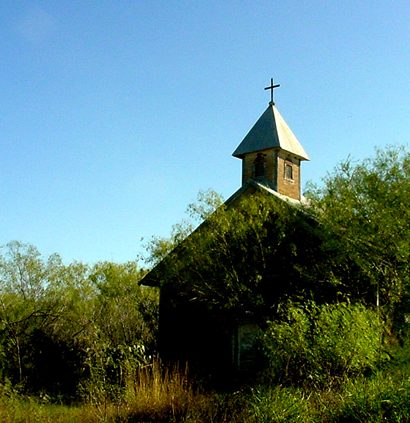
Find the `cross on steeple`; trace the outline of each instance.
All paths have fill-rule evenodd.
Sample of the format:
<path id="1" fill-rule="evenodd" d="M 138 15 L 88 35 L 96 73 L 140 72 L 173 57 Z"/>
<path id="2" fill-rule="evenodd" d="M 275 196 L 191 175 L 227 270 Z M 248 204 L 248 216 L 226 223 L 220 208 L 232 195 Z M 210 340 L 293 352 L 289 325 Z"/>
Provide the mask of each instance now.
<path id="1" fill-rule="evenodd" d="M 266 90 L 270 90 L 271 92 L 271 99 L 270 104 L 274 104 L 273 97 L 273 90 L 281 85 L 279 84 L 275 84 L 274 86 L 273 79 L 272 77 L 271 80 L 271 85 L 267 87 L 263 88 Z"/>

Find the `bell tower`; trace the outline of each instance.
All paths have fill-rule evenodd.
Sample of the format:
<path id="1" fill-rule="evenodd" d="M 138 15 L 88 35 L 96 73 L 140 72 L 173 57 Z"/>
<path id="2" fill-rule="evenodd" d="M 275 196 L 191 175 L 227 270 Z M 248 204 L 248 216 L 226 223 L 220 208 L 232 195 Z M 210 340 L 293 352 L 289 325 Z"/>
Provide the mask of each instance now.
<path id="1" fill-rule="evenodd" d="M 265 185 L 279 193 L 296 200 L 301 200 L 301 162 L 309 159 L 307 154 L 277 109 L 273 100 L 273 90 L 279 86 L 274 84 L 271 78 L 271 85 L 265 88 L 271 90 L 271 100 L 267 108 L 248 133 L 234 152 L 233 156 L 242 159 L 242 186 L 250 180 L 254 180 Z"/>

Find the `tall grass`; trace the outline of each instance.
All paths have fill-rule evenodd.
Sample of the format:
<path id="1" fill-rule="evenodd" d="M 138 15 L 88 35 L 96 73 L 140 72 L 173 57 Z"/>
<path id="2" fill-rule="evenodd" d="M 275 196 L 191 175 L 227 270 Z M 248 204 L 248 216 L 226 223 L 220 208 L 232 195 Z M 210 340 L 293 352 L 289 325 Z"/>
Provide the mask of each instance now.
<path id="1" fill-rule="evenodd" d="M 217 423 L 230 422 L 243 422 L 245 411 L 243 407 L 238 407 L 239 400 L 238 396 L 225 395 L 212 392 L 205 393 L 198 388 L 194 387 L 191 381 L 188 367 L 181 368 L 177 366 L 172 368 L 163 367 L 160 362 L 156 361 L 151 365 L 138 370 L 128 378 L 120 412 L 117 415 L 117 419 L 123 419 L 128 421 L 161 423 L 162 422 L 190 422 L 194 423 L 203 422 L 213 422 Z"/>
<path id="2" fill-rule="evenodd" d="M 25 396 L 21 396 L 14 390 L 8 386 L 0 386 L 0 421 L 3 423 L 23 422 L 32 423 L 42 422 L 47 423 L 70 422 L 76 422 L 87 421 L 82 418 L 84 407 L 68 407 L 61 405 L 54 405 L 47 403 L 47 400 L 42 400 L 38 398 L 33 398 Z"/>
<path id="3" fill-rule="evenodd" d="M 78 406 L 74 407 L 55 405 L 33 398 L 20 396 L 16 393 L 0 395 L 0 422 L 91 422 L 143 422 L 192 423 L 205 422 L 214 423 L 243 422 L 247 412 L 245 397 L 239 393 L 223 394 L 212 392 L 201 392 L 190 382 L 187 368 L 166 368 L 157 361 L 150 366 L 138 369 L 128 375 L 125 386 L 121 394 L 113 400 L 112 391 L 108 389 L 105 396 L 101 393 L 101 385 L 97 384 L 95 388 L 97 392 L 92 392 L 93 386 L 89 385 L 88 401 Z"/>
<path id="4" fill-rule="evenodd" d="M 249 399 L 249 417 L 252 422 L 264 423 L 279 422 L 296 422 L 304 423 L 310 421 L 309 400 L 309 395 L 299 389 L 291 388 L 285 388 L 277 386 L 275 387 L 263 387 L 252 390 Z"/>
<path id="5" fill-rule="evenodd" d="M 134 375 L 130 375 L 127 380 L 123 402 L 126 406 L 124 411 L 127 416 L 146 421 L 180 421 L 181 417 L 186 415 L 191 403 L 193 403 L 195 395 L 193 388 L 189 381 L 188 368 L 186 367 L 182 369 L 178 367 L 168 368 L 164 368 L 159 361 L 154 361 L 152 365 L 137 370 Z"/>
<path id="6" fill-rule="evenodd" d="M 10 387 L 0 387 L 0 421 L 5 423 L 20 422 L 43 422 L 47 423 L 80 422 L 108 422 L 229 423 L 298 422 L 410 422 L 410 352 L 404 347 L 390 366 L 370 377 L 346 377 L 334 384 L 329 376 L 328 383 L 320 388 L 272 385 L 259 386 L 228 393 L 204 392 L 195 387 L 190 381 L 190 376 L 187 368 L 167 368 L 156 362 L 149 366 L 128 373 L 125 385 L 116 398 L 112 398 L 112 393 L 109 389 L 104 397 L 100 391 L 100 386 L 96 387 L 98 395 L 90 391 L 90 397 L 94 400 L 75 406 L 66 406 L 50 404 L 47 398 L 33 398 L 20 396 Z"/>

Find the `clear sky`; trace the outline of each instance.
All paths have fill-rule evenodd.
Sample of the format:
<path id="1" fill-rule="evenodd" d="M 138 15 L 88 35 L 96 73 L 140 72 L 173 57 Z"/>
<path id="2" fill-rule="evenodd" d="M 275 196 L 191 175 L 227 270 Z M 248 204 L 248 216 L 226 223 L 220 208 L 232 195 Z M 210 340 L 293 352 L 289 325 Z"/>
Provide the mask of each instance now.
<path id="1" fill-rule="evenodd" d="M 153 235 L 168 235 L 172 225 L 182 219 L 187 204 L 195 200 L 198 191 L 212 188 L 227 198 L 241 185 L 241 162 L 230 155 L 268 105 L 269 93 L 263 90 L 273 76 L 281 86 L 274 95 L 277 107 L 310 156 L 311 161 L 303 164 L 303 186 L 308 180 L 317 181 L 349 155 L 357 159 L 371 156 L 376 146 L 383 147 L 389 144 L 408 144 L 410 136 L 410 1 L 373 1 L 173 0 L 56 0 L 50 1 L 0 0 L 0 245 L 12 240 L 32 243 L 45 255 L 58 251 L 66 262 L 78 260 L 90 263 L 102 260 L 121 262 L 136 259 L 143 243 Z"/>

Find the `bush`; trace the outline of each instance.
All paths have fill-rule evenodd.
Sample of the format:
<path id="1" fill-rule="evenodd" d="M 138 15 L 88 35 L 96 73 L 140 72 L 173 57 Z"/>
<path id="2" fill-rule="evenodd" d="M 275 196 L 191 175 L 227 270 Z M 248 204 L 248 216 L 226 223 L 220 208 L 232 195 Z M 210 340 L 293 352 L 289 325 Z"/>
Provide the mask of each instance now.
<path id="1" fill-rule="evenodd" d="M 301 383 L 323 383 L 329 380 L 329 376 L 336 378 L 361 374 L 375 369 L 381 357 L 381 340 L 383 329 L 383 324 L 375 312 L 359 304 L 354 305 L 342 303 L 317 306 L 312 303 L 307 306 L 303 306 L 291 304 L 286 309 L 279 320 L 269 323 L 268 329 L 263 338 L 264 351 L 268 361 L 271 377 L 277 381 L 296 384 Z"/>

